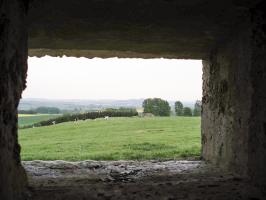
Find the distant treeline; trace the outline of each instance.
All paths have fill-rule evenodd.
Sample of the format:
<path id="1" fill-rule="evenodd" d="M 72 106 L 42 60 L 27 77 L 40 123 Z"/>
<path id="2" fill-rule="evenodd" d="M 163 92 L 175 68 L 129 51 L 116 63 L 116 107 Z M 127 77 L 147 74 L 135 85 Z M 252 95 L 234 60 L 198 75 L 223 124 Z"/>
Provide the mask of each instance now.
<path id="1" fill-rule="evenodd" d="M 37 107 L 39 108 L 28 110 L 18 110 L 18 114 L 59 114 L 63 112 L 58 108 L 54 107 Z"/>
<path id="2" fill-rule="evenodd" d="M 120 109 L 107 109 L 104 111 L 89 112 L 77 114 L 69 114 L 65 115 L 55 118 L 44 121 L 42 121 L 32 125 L 21 127 L 24 128 L 29 128 L 34 127 L 47 126 L 61 123 L 73 121 L 84 120 L 90 119 L 103 118 L 107 116 L 110 117 L 129 117 L 138 116 L 138 111 L 137 113 L 136 109 L 118 108 Z"/>
<path id="3" fill-rule="evenodd" d="M 154 115 L 155 116 L 170 116 L 171 114 L 171 108 L 168 102 L 167 101 L 160 98 L 149 98 L 144 100 L 143 105 L 144 113 L 150 113 Z M 200 116 L 201 114 L 201 108 L 202 104 L 201 101 L 197 100 L 195 104 L 193 109 L 189 107 L 184 107 L 182 102 L 180 101 L 176 101 L 174 106 L 175 115 L 178 116 Z"/>
<path id="4" fill-rule="evenodd" d="M 36 114 L 38 113 L 34 110 L 18 110 L 18 114 Z"/>
<path id="5" fill-rule="evenodd" d="M 197 100 L 195 104 L 194 105 L 194 109 L 192 109 L 189 107 L 184 107 L 182 102 L 180 101 L 176 101 L 175 104 L 175 110 L 176 116 L 201 116 L 202 104 L 202 102 L 198 100 Z"/>
<path id="6" fill-rule="evenodd" d="M 86 110 L 88 111 L 78 109 L 70 110 L 62 110 L 56 107 L 48 107 L 42 106 L 44 107 L 39 107 L 35 109 L 25 110 L 18 110 L 18 114 L 69 114 L 85 112 L 93 112 Z M 136 112 L 136 110 L 135 108 L 127 107 L 121 107 L 119 108 L 107 108 L 104 110 L 103 111 L 115 112 L 119 111 L 124 112 Z"/>

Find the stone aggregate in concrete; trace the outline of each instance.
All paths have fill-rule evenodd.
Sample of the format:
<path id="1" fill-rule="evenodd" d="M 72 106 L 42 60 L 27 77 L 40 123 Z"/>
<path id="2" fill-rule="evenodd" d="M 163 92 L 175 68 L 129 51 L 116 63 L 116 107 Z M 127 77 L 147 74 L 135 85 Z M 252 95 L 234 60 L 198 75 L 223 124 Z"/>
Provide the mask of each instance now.
<path id="1" fill-rule="evenodd" d="M 22 162 L 28 174 L 30 190 L 28 198 L 37 200 L 48 199 L 105 199 L 183 199 L 204 200 L 208 199 L 219 200 L 252 199 L 263 200 L 263 195 L 258 188 L 253 187 L 247 180 L 222 171 L 218 168 L 205 163 L 201 161 L 167 161 L 163 162 L 157 161 L 87 161 L 77 162 L 55 161 L 33 161 L 29 162 Z"/>

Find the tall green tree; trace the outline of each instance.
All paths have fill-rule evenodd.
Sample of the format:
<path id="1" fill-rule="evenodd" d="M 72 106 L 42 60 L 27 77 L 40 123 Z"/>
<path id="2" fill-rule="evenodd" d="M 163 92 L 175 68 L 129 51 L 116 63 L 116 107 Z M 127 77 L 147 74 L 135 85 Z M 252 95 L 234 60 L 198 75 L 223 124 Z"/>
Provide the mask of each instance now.
<path id="1" fill-rule="evenodd" d="M 193 115 L 196 116 L 200 116 L 201 115 L 201 111 L 202 103 L 201 101 L 197 100 L 194 106 Z"/>
<path id="2" fill-rule="evenodd" d="M 183 116 L 192 116 L 192 109 L 189 107 L 184 107 L 183 110 Z"/>
<path id="3" fill-rule="evenodd" d="M 181 101 L 176 101 L 175 104 L 175 110 L 176 116 L 182 116 L 183 114 L 183 105 Z"/>
<path id="4" fill-rule="evenodd" d="M 151 113 L 155 115 L 156 116 L 170 116 L 170 113 L 171 109 L 168 102 L 165 100 L 158 98 L 147 98 L 149 99 L 145 99 L 143 103 L 144 113 Z"/>

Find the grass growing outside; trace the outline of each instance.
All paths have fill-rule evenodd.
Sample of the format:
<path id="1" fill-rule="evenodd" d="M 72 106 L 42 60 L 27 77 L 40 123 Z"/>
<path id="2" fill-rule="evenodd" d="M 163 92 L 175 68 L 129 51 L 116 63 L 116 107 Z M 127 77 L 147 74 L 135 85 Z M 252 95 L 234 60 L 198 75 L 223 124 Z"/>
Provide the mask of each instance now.
<path id="1" fill-rule="evenodd" d="M 176 159 L 192 157 L 198 157 L 200 154 L 200 117 L 159 117 L 143 118 L 135 117 L 133 118 L 112 118 L 108 120 L 99 119 L 74 122 L 69 122 L 51 126 L 26 129 L 19 130 L 19 141 L 22 147 L 22 160 L 69 160 L 74 161 L 91 159 L 92 160 L 133 160 L 156 159 Z"/>
<path id="2" fill-rule="evenodd" d="M 60 116 L 60 114 L 19 114 L 18 117 L 18 123 L 19 127 L 22 127 L 28 125 L 32 125 L 41 121 L 43 121 Z"/>

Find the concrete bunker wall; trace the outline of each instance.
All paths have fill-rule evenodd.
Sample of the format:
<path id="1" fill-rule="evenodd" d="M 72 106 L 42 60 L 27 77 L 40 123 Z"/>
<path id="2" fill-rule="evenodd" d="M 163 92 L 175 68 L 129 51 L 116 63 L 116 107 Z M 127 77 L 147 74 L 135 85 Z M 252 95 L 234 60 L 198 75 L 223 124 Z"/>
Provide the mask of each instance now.
<path id="1" fill-rule="evenodd" d="M 197 58 L 201 55 L 204 60 L 204 68 L 202 134 L 202 142 L 203 146 L 202 153 L 203 158 L 228 170 L 239 173 L 250 178 L 259 185 L 266 184 L 266 173 L 264 169 L 266 165 L 266 109 L 265 105 L 266 99 L 265 87 L 266 83 L 265 32 L 265 16 L 262 10 L 265 3 L 251 9 L 245 6 L 238 8 L 249 12 L 250 16 L 246 16 L 244 22 L 235 27 L 225 39 L 214 33 L 212 37 L 208 34 L 199 38 L 202 43 L 196 48 L 187 45 L 185 55 L 181 51 L 185 41 L 190 41 L 188 32 L 194 32 L 184 22 L 181 30 L 175 29 L 171 34 L 177 34 L 185 40 L 175 38 L 171 40 L 164 40 L 166 45 L 156 46 L 156 50 L 152 51 L 152 45 L 157 44 L 156 40 L 144 41 L 147 48 L 140 47 L 135 43 L 136 52 L 138 56 L 149 57 L 158 57 L 171 54 L 171 57 Z M 27 180 L 20 162 L 20 149 L 17 138 L 17 107 L 22 92 L 25 87 L 27 66 L 27 36 L 26 25 L 27 1 L 17 0 L 1 0 L 0 5 L 0 113 L 0 199 L 22 199 Z M 223 30 L 223 23 L 219 24 L 214 28 L 204 20 L 217 13 L 215 11 L 207 13 L 199 29 L 203 33 L 206 28 L 210 27 L 210 32 L 221 26 L 219 30 Z M 65 45 L 66 51 L 70 49 L 69 54 L 77 55 L 79 51 L 87 51 L 83 49 L 71 50 L 76 44 Z M 45 40 L 41 40 L 37 37 L 33 46 L 39 48 L 46 45 Z M 178 48 L 168 48 L 160 55 L 160 47 L 166 48 L 169 44 L 178 45 Z M 128 42 L 125 48 L 120 48 L 117 56 L 124 57 Z M 186 23 L 185 11 L 180 14 L 168 17 L 184 16 L 182 20 Z M 197 17 L 187 16 L 188 24 Z M 45 54 L 54 54 L 57 48 L 52 51 L 46 50 Z M 174 19 L 168 26 L 178 26 Z M 51 48 L 57 43 L 49 43 L 47 47 Z M 131 30 L 134 30 L 134 21 L 131 21 Z M 190 37 L 197 43 L 195 35 Z M 122 26 L 117 26 L 117 34 Z M 145 24 L 153 18 L 147 18 Z M 195 29 L 197 23 L 192 23 Z M 110 40 L 119 35 L 115 34 Z M 247 6 L 251 2 L 245 1 Z M 86 30 L 81 34 L 86 35 Z M 229 19 L 225 18 L 221 23 Z M 114 53 L 102 56 L 114 55 Z M 44 54 L 40 51 L 38 55 Z M 165 29 L 161 29 L 162 34 Z M 158 37 L 154 35 L 152 39 Z M 181 32 L 183 27 L 185 31 Z M 144 48 L 145 52 L 140 50 Z"/>
<path id="2" fill-rule="evenodd" d="M 227 40 L 218 42 L 210 53 L 210 57 L 203 61 L 203 98 L 202 127 L 202 155 L 204 159 L 213 163 L 225 169 L 249 178 L 259 185 L 266 189 L 266 170 L 262 168 L 266 165 L 266 128 L 265 123 L 266 109 L 262 102 L 266 102 L 266 82 L 265 33 L 265 14 L 261 9 L 266 8 L 266 4 L 262 3 L 257 6 L 254 12 L 250 12 L 251 17 L 233 30 L 231 36 Z"/>
<path id="3" fill-rule="evenodd" d="M 22 1 L 12 0 L 0 1 L 0 77 L 0 199 L 21 199 L 27 182 L 26 175 L 20 161 L 20 147 L 18 143 L 17 126 L 17 108 L 22 92 L 25 87 L 27 67 L 27 30 L 25 21 L 26 17 L 26 6 Z"/>
<path id="4" fill-rule="evenodd" d="M 215 49 L 211 53 L 209 59 L 203 62 L 204 67 L 203 84 L 203 100 L 202 133 L 202 154 L 204 158 L 224 168 L 246 175 L 247 173 L 247 168 L 242 166 L 247 166 L 248 158 L 248 143 L 249 125 L 251 102 L 251 97 L 253 91 L 250 78 L 251 58 L 249 31 L 240 31 L 231 37 L 230 40 L 217 45 Z"/>

